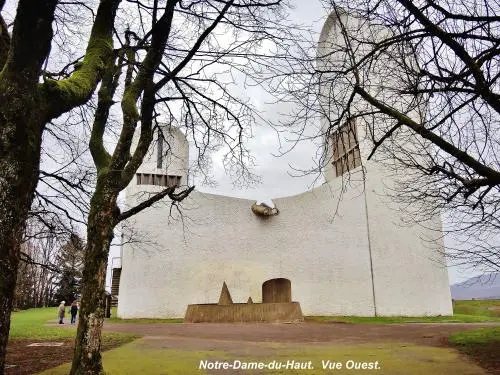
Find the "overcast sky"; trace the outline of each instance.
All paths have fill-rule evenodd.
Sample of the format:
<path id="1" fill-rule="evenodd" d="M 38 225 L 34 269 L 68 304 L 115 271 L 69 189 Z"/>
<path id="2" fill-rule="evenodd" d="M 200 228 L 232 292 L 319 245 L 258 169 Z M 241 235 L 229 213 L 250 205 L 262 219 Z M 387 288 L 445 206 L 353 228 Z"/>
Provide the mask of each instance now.
<path id="1" fill-rule="evenodd" d="M 255 166 L 252 170 L 261 177 L 261 183 L 253 187 L 235 188 L 230 177 L 225 172 L 220 158 L 214 157 L 213 164 L 213 178 L 218 186 L 205 186 L 200 183 L 200 179 L 195 177 L 193 181 L 199 191 L 248 199 L 265 200 L 298 194 L 310 189 L 315 185 L 323 182 L 322 176 L 310 175 L 299 177 L 293 176 L 299 174 L 292 169 L 301 169 L 306 170 L 314 167 L 314 156 L 318 149 L 318 142 L 302 142 L 290 152 L 281 157 L 275 157 L 279 149 L 279 142 L 276 133 L 271 129 L 262 125 L 254 128 L 253 137 L 248 145 L 255 159 Z M 310 0 L 306 1 L 294 0 L 295 8 L 291 13 L 292 21 L 311 26 L 319 34 L 327 15 L 319 0 Z M 286 105 L 280 104 L 271 105 L 265 104 L 273 100 L 261 90 L 257 89 L 248 91 L 247 95 L 253 95 L 253 103 L 261 103 L 262 117 L 275 120 L 290 110 Z M 473 276 L 471 272 L 449 267 L 450 284 L 465 280 Z M 110 258 L 119 255 L 119 249 L 115 247 L 111 250 Z M 319 124 L 310 124 L 315 128 Z"/>
<path id="2" fill-rule="evenodd" d="M 263 200 L 298 194 L 307 190 L 324 181 L 321 176 L 311 175 L 300 177 L 292 177 L 297 174 L 292 168 L 307 170 L 314 166 L 314 156 L 320 146 L 311 142 L 302 142 L 284 157 L 274 157 L 279 151 L 279 145 L 278 138 L 275 132 L 266 126 L 257 126 L 253 133 L 254 137 L 248 145 L 255 159 L 255 166 L 253 171 L 261 177 L 261 183 L 251 188 L 234 188 L 230 177 L 226 175 L 220 159 L 214 158 L 213 178 L 217 183 L 216 187 L 203 186 L 195 178 L 194 182 L 198 190 L 211 193 L 250 199 Z M 328 13 L 323 7 L 319 0 L 290 0 L 294 7 L 290 15 L 293 22 L 313 27 L 318 36 Z M 262 103 L 261 110 L 262 117 L 275 120 L 282 114 L 289 112 L 290 108 L 283 104 L 269 105 L 263 104 L 272 100 L 270 97 L 266 97 L 264 91 L 257 89 L 245 89 L 254 103 Z M 470 278 L 474 273 L 449 267 L 450 284 Z M 14 15 L 15 1 L 8 1 L 6 8 L 8 18 Z M 110 250 L 110 259 L 120 255 L 119 248 L 115 246 Z M 309 124 L 314 128 L 319 124 Z M 445 243 L 449 242 L 449 239 L 445 239 Z"/>
<path id="3" fill-rule="evenodd" d="M 266 200 L 286 196 L 299 194 L 324 181 L 321 176 L 311 175 L 300 177 L 292 177 L 297 174 L 292 168 L 307 170 L 314 166 L 314 157 L 319 147 L 318 142 L 303 142 L 286 155 L 282 157 L 273 156 L 280 152 L 278 138 L 274 131 L 264 126 L 257 126 L 253 133 L 254 137 L 248 145 L 255 159 L 254 172 L 261 177 L 261 183 L 251 188 L 234 188 L 230 177 L 226 175 L 220 160 L 215 157 L 214 162 L 213 177 L 218 186 L 212 187 L 200 185 L 198 180 L 194 180 L 198 190 L 211 193 L 243 198 L 259 200 Z M 291 21 L 312 27 L 318 35 L 327 16 L 327 12 L 318 0 L 290 0 L 295 7 L 291 12 Z M 262 117 L 275 120 L 282 114 L 289 112 L 290 108 L 283 104 L 269 105 L 263 104 L 273 99 L 266 97 L 262 90 L 256 89 L 245 89 L 252 98 L 254 103 L 262 103 L 261 110 Z M 452 283 L 468 278 L 473 275 L 469 272 L 463 273 L 450 269 L 450 279 Z M 10 0 L 5 9 L 8 18 L 15 14 L 15 0 Z M 110 253 L 110 259 L 120 255 L 119 247 L 113 246 Z M 319 124 L 310 124 L 313 128 Z"/>
<path id="4" fill-rule="evenodd" d="M 261 183 L 250 188 L 234 188 L 230 177 L 225 173 L 220 159 L 214 158 L 213 176 L 217 183 L 216 187 L 202 186 L 195 178 L 194 182 L 199 190 L 206 192 L 256 200 L 274 198 L 298 194 L 313 187 L 313 184 L 323 182 L 322 176 L 314 175 L 295 177 L 302 174 L 292 169 L 307 170 L 314 167 L 314 156 L 319 146 L 319 140 L 315 142 L 300 142 L 293 150 L 282 157 L 278 157 L 280 144 L 276 132 L 262 124 L 256 126 L 253 133 L 254 138 L 250 140 L 248 147 L 252 152 L 256 165 L 252 170 L 262 178 Z M 318 37 L 327 15 L 319 0 L 302 1 L 298 0 L 292 0 L 291 3 L 295 5 L 290 14 L 290 19 L 294 23 L 312 27 Z M 283 114 L 290 113 L 291 108 L 285 104 L 270 104 L 274 99 L 266 95 L 264 91 L 258 88 L 251 89 L 245 88 L 246 94 L 259 109 L 261 116 L 276 123 Z M 286 144 L 282 144 L 282 152 L 290 147 Z M 319 124 L 309 124 L 316 128 Z"/>
<path id="5" fill-rule="evenodd" d="M 299 177 L 291 176 L 299 174 L 291 168 L 307 170 L 314 167 L 314 156 L 318 149 L 318 145 L 311 142 L 302 142 L 289 153 L 281 157 L 276 157 L 279 146 L 278 137 L 271 129 L 262 126 L 255 129 L 254 136 L 249 145 L 255 159 L 256 165 L 254 170 L 262 179 L 261 183 L 251 188 L 233 188 L 230 176 L 225 173 L 220 160 L 214 159 L 214 179 L 218 182 L 216 187 L 203 186 L 194 181 L 200 191 L 248 199 L 263 200 L 298 194 L 310 189 L 316 184 L 323 182 L 322 176 L 310 175 Z M 327 15 L 327 13 L 318 0 L 303 1 L 294 0 L 295 8 L 291 13 L 292 21 L 307 25 L 312 25 L 314 30 L 319 34 Z M 263 116 L 274 119 L 290 110 L 285 105 L 262 105 Z M 469 271 L 461 270 L 449 266 L 450 283 L 462 281 L 475 275 Z M 262 102 L 268 101 L 262 91 L 256 95 L 262 95 Z M 312 127 L 319 124 L 311 124 Z"/>

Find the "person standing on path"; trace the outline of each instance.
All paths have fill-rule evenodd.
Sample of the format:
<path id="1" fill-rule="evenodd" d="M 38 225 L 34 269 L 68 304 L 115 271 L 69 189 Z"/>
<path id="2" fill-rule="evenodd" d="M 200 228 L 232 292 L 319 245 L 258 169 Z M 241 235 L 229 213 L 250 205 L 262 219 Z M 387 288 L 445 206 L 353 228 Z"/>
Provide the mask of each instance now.
<path id="1" fill-rule="evenodd" d="M 75 324 L 76 322 L 76 317 L 78 312 L 78 308 L 77 303 L 78 302 L 74 301 L 73 302 L 70 309 L 71 317 L 71 324 Z"/>
<path id="2" fill-rule="evenodd" d="M 60 306 L 59 304 L 58 314 L 59 320 L 59 324 L 64 324 L 63 320 L 65 316 L 65 301 L 61 301 Z"/>

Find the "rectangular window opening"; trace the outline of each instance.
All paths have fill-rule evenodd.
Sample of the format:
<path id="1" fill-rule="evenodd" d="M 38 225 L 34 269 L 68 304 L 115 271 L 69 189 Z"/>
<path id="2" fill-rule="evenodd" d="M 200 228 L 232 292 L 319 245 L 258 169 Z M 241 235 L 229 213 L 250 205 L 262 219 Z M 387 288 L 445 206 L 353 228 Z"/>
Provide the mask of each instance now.
<path id="1" fill-rule="evenodd" d="M 162 130 L 158 130 L 157 149 L 157 168 L 160 169 L 163 167 L 163 135 L 161 131 Z"/>
<path id="2" fill-rule="evenodd" d="M 349 120 L 334 133 L 332 138 L 333 148 L 333 164 L 337 178 L 345 173 L 350 171 L 361 165 L 361 161 L 359 145 L 356 126 L 354 120 Z"/>
<path id="3" fill-rule="evenodd" d="M 182 176 L 172 175 L 152 174 L 136 173 L 136 181 L 137 185 L 153 185 L 167 187 L 181 187 Z"/>

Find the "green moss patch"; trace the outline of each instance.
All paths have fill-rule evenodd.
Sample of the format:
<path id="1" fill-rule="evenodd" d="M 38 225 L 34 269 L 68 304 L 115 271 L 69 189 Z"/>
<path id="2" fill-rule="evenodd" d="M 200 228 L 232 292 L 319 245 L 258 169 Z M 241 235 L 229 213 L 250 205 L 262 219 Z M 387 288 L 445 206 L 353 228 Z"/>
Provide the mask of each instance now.
<path id="1" fill-rule="evenodd" d="M 455 374 L 469 375 L 484 374 L 483 370 L 476 365 L 463 360 L 458 352 L 450 348 L 441 348 L 393 343 L 389 344 L 345 346 L 319 346 L 311 343 L 306 346 L 288 345 L 280 345 L 279 351 L 273 343 L 259 343 L 259 352 L 263 353 L 262 348 L 269 348 L 269 354 L 252 354 L 252 350 L 248 349 L 245 355 L 231 355 L 224 351 L 215 350 L 211 351 L 200 351 L 163 349 L 154 349 L 143 344 L 145 339 L 141 339 L 103 354 L 104 367 L 107 374 L 174 374 L 214 373 L 216 370 L 200 369 L 200 365 L 204 360 L 226 362 L 233 364 L 237 361 L 246 362 L 263 362 L 267 364 L 274 361 L 286 364 L 289 360 L 296 363 L 307 364 L 310 360 L 314 369 L 293 369 L 246 371 L 248 373 L 291 374 L 332 374 L 373 373 L 374 369 L 356 370 L 345 368 L 350 364 L 377 363 L 380 370 L 376 373 L 387 374 Z M 70 364 L 66 364 L 47 371 L 43 375 L 53 375 L 66 374 Z M 326 361 L 341 363 L 342 369 L 322 369 Z"/>
<path id="2" fill-rule="evenodd" d="M 451 335 L 449 339 L 452 344 L 465 347 L 470 346 L 475 346 L 488 345 L 493 343 L 500 344 L 500 327 L 496 327 L 492 328 L 482 328 L 475 330 L 460 332 Z"/>
<path id="3" fill-rule="evenodd" d="M 462 352 L 472 358 L 481 366 L 487 369 L 492 374 L 500 374 L 500 327 L 495 327 L 493 328 L 483 328 L 475 330 L 455 333 L 449 337 L 449 341 Z"/>

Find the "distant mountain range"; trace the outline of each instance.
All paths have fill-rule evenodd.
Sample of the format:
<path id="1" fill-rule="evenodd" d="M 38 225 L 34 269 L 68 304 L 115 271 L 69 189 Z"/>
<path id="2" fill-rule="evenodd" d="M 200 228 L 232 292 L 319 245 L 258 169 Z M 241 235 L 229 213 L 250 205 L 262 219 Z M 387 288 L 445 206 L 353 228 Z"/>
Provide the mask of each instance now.
<path id="1" fill-rule="evenodd" d="M 492 273 L 490 274 L 484 275 L 471 278 L 463 282 L 451 285 L 451 294 L 453 299 L 461 300 L 480 299 L 500 299 L 500 273 Z"/>

